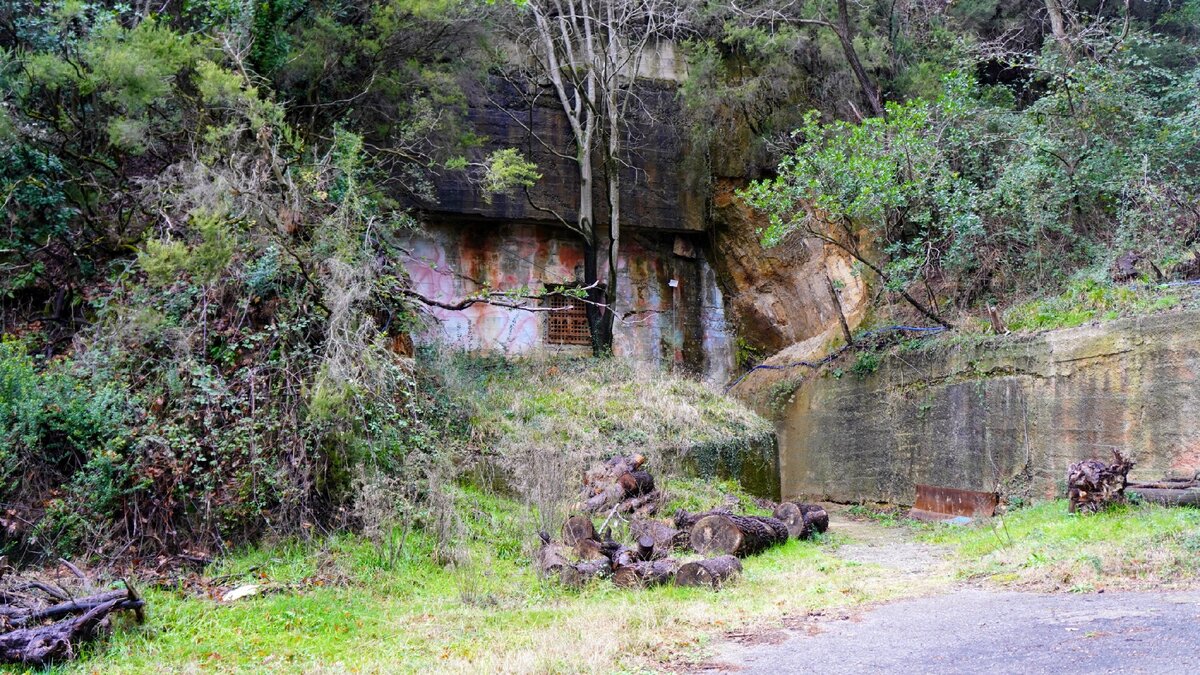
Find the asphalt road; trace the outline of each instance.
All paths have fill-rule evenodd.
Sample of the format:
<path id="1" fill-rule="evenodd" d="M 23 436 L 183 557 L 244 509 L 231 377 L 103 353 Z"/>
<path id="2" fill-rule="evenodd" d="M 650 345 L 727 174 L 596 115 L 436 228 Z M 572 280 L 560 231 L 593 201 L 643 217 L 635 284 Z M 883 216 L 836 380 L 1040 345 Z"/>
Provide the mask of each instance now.
<path id="1" fill-rule="evenodd" d="M 1200 592 L 1112 592 L 1096 594 L 1043 594 L 973 589 L 964 589 L 944 594 L 897 602 L 838 616 L 817 616 L 762 638 L 723 646 L 718 656 L 705 664 L 702 670 L 779 675 L 787 673 L 1188 673 L 1200 674 Z"/>

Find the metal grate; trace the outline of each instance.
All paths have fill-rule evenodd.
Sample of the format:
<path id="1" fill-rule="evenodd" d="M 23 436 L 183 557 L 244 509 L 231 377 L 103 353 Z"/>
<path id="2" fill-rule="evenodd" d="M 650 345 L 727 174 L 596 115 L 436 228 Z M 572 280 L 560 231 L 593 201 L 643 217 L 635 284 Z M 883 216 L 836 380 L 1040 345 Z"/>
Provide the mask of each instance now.
<path id="1" fill-rule="evenodd" d="M 555 311 L 547 312 L 547 329 L 546 340 L 547 344 L 570 345 L 580 345 L 587 346 L 591 345 L 591 338 L 584 304 L 575 298 L 562 295 L 552 295 L 545 298 L 545 305 Z"/>

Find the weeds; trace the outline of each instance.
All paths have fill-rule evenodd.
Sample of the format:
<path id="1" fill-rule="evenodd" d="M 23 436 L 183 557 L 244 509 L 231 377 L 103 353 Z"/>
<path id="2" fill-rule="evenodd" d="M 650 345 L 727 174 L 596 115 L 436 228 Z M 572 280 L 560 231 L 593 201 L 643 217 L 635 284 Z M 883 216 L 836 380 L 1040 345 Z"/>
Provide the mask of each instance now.
<path id="1" fill-rule="evenodd" d="M 1015 331 L 1035 331 L 1075 327 L 1094 320 L 1113 320 L 1122 316 L 1152 313 L 1172 309 L 1193 298 L 1193 293 L 1183 289 L 1170 289 L 1140 285 L 1124 286 L 1090 280 L 1073 282 L 1059 295 L 1037 299 L 1009 308 L 1005 313 L 1005 320 L 1009 329 Z"/>

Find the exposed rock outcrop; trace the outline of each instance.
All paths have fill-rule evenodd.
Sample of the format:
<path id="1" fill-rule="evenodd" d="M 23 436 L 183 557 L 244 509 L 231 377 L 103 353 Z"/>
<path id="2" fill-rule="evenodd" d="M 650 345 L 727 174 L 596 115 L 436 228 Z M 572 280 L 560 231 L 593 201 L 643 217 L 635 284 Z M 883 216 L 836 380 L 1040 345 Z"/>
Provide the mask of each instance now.
<path id="1" fill-rule="evenodd" d="M 865 314 L 868 300 L 866 284 L 861 276 L 854 274 L 850 257 L 817 241 L 794 236 L 773 249 L 761 246 L 759 230 L 768 226 L 766 216 L 756 212 L 736 196 L 735 191 L 744 183 L 730 179 L 718 179 L 714 187 L 712 212 L 715 247 L 714 266 L 720 277 L 741 335 L 751 344 L 767 353 L 773 353 L 838 328 L 838 317 L 829 294 L 826 278 L 841 288 L 838 292 L 850 327 L 857 326 Z"/>

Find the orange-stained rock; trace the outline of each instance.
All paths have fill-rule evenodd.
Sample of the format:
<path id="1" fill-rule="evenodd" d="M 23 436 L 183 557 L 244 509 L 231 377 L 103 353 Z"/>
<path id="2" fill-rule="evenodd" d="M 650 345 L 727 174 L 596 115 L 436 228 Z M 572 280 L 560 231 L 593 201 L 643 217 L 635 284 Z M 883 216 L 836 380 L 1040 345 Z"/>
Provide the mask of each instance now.
<path id="1" fill-rule="evenodd" d="M 838 326 L 838 319 L 826 286 L 826 275 L 840 287 L 839 296 L 852 329 L 863 319 L 867 305 L 867 288 L 863 278 L 854 274 L 849 256 L 814 240 L 793 236 L 774 248 L 763 248 L 757 231 L 768 226 L 767 216 L 756 212 L 737 197 L 735 191 L 743 183 L 720 178 L 714 186 L 712 215 L 715 241 L 713 263 L 721 280 L 740 334 L 751 344 L 769 354 L 822 334 Z"/>

